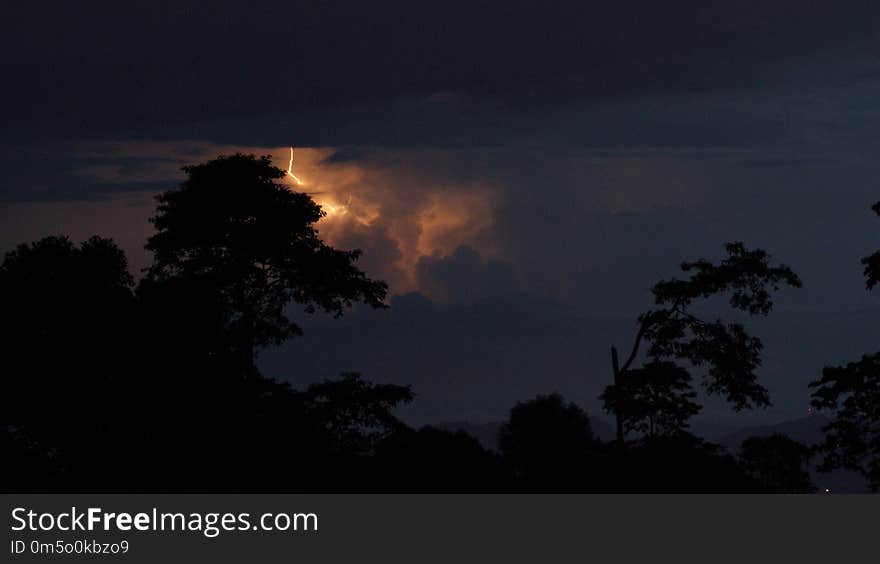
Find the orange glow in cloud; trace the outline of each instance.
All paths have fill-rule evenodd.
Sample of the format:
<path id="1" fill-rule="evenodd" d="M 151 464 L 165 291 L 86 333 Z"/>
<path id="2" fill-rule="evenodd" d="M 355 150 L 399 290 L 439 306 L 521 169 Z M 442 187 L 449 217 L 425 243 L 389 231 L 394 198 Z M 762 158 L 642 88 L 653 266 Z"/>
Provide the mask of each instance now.
<path id="1" fill-rule="evenodd" d="M 397 249 L 394 267 L 399 274 L 393 282 L 394 291 L 401 292 L 415 289 L 415 267 L 421 255 L 450 254 L 458 245 L 467 244 L 477 246 L 474 241 L 492 226 L 492 199 L 494 192 L 489 186 L 452 184 L 438 181 L 409 168 L 407 162 L 374 160 L 368 155 L 364 159 L 329 163 L 327 159 L 335 153 L 335 149 L 319 148 L 300 148 L 296 153 L 296 169 L 301 182 L 308 186 L 308 192 L 327 214 L 317 226 L 323 238 L 333 245 L 341 247 L 363 246 L 365 253 L 364 261 L 369 259 L 371 237 L 381 236 L 394 242 Z M 302 184 L 289 177 L 294 190 Z"/>
<path id="2" fill-rule="evenodd" d="M 348 211 L 348 204 L 342 205 L 320 198 L 315 201 L 321 206 L 327 217 L 342 215 L 346 214 Z M 290 146 L 290 157 L 288 163 L 287 176 L 293 180 L 297 186 L 304 186 L 305 182 L 294 174 L 293 175 L 294 157 L 294 147 Z"/>
<path id="3" fill-rule="evenodd" d="M 365 149 L 359 158 L 350 160 L 329 159 L 338 151 L 334 148 L 294 147 L 264 147 L 216 144 L 198 141 L 131 141 L 119 143 L 96 143 L 79 148 L 77 155 L 99 163 L 79 170 L 78 174 L 109 182 L 147 182 L 166 183 L 169 189 L 184 178 L 179 167 L 234 153 L 269 155 L 286 173 L 282 180 L 291 190 L 306 191 L 326 213 L 317 226 L 324 241 L 338 248 L 361 248 L 364 252 L 361 262 L 370 275 L 387 279 L 394 292 L 416 291 L 415 268 L 421 255 L 449 255 L 460 245 L 469 245 L 484 254 L 493 252 L 481 238 L 492 226 L 492 207 L 501 191 L 487 183 L 475 183 L 434 174 L 448 166 L 453 172 L 454 162 L 437 153 L 413 151 L 404 154 L 377 149 Z M 141 161 L 135 166 L 122 163 L 123 159 Z"/>
<path id="4" fill-rule="evenodd" d="M 352 175 L 350 171 L 335 170 L 328 174 L 327 165 L 322 165 L 323 161 L 334 153 L 334 149 L 312 148 L 302 148 L 296 154 L 298 158 L 296 162 L 297 169 L 303 177 L 308 178 L 308 183 L 298 176 L 293 174 L 294 158 L 294 148 L 290 146 L 290 156 L 288 162 L 287 176 L 296 187 L 308 186 L 308 193 L 322 208 L 326 215 L 321 221 L 322 225 L 332 218 L 349 215 L 355 221 L 367 224 L 371 223 L 376 217 L 375 209 L 371 211 L 361 205 L 357 214 L 351 212 L 352 197 L 344 194 L 342 190 L 363 177 L 357 174 Z M 272 151 L 273 157 L 278 151 Z"/>

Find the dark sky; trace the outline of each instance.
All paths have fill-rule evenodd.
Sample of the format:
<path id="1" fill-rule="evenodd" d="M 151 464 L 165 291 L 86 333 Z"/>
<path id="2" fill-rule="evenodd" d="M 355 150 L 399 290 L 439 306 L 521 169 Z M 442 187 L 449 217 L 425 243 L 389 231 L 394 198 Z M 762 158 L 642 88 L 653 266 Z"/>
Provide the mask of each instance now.
<path id="1" fill-rule="evenodd" d="M 826 364 L 844 362 L 872 349 L 880 299 L 864 291 L 858 259 L 879 245 L 880 226 L 867 209 L 880 195 L 875 184 L 880 146 L 880 7 L 874 2 L 747 1 L 469 2 L 47 2 L 7 7 L 0 23 L 3 125 L 0 135 L 0 250 L 51 233 L 111 235 L 126 248 L 136 269 L 150 260 L 143 250 L 154 193 L 180 181 L 179 166 L 237 150 L 271 154 L 286 166 L 287 145 L 299 146 L 298 172 L 332 213 L 319 227 L 333 245 L 364 248 L 363 267 L 392 283 L 392 308 L 385 312 L 354 312 L 341 321 L 306 320 L 306 337 L 264 356 L 267 373 L 302 383 L 356 369 L 372 379 L 414 384 L 418 399 L 407 414 L 418 421 L 497 420 L 517 400 L 555 389 L 595 412 L 608 375 L 607 346 L 624 345 L 634 329 L 633 315 L 650 304 L 648 288 L 686 258 L 716 258 L 728 239 L 763 247 L 800 273 L 807 287 L 780 295 L 776 317 L 753 326 L 768 344 L 763 376 L 776 404 L 769 411 L 743 416 L 769 421 L 799 416 L 807 409 L 807 385 Z M 729 413 L 711 402 L 703 418 L 722 424 Z"/>

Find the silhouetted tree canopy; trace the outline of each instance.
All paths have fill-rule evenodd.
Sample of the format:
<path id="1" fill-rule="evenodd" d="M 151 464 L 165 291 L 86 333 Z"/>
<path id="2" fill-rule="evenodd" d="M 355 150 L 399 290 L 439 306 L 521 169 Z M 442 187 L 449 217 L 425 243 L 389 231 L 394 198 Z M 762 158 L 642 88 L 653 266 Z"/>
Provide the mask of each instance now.
<path id="1" fill-rule="evenodd" d="M 707 392 L 723 395 L 737 410 L 755 406 L 770 405 L 766 389 L 757 382 L 755 370 L 761 363 L 760 353 L 763 347 L 759 338 L 748 335 L 743 325 L 719 320 L 707 321 L 694 314 L 690 307 L 695 300 L 729 292 L 729 306 L 753 315 L 767 315 L 774 307 L 769 292 L 778 290 L 783 285 L 799 288 L 802 282 L 791 269 L 784 265 L 772 266 L 767 251 L 746 249 L 740 242 L 726 244 L 727 257 L 717 265 L 703 259 L 681 265 L 682 271 L 692 273 L 688 280 L 675 279 L 659 282 L 653 289 L 656 304 L 666 306 L 644 313 L 640 319 L 645 338 L 651 343 L 647 354 L 654 358 L 677 358 L 708 369 L 704 382 Z"/>
<path id="2" fill-rule="evenodd" d="M 810 387 L 815 389 L 812 395 L 812 406 L 829 411 L 832 417 L 831 423 L 824 428 L 825 436 L 820 448 L 823 458 L 820 469 L 827 471 L 842 468 L 858 471 L 867 479 L 870 487 L 876 491 L 880 486 L 880 352 L 863 356 L 860 360 L 838 367 L 824 367 L 821 379 L 811 383 Z M 861 260 L 868 290 L 872 290 L 880 280 L 880 250 Z M 871 207 L 875 214 L 880 215 L 880 201 Z"/>
<path id="3" fill-rule="evenodd" d="M 870 255 L 862 258 L 861 261 L 864 267 L 863 273 L 864 273 L 866 280 L 866 285 L 869 290 L 873 289 L 880 281 L 880 251 L 876 251 Z M 874 213 L 880 216 L 880 202 L 876 202 L 871 208 Z"/>
<path id="4" fill-rule="evenodd" d="M 617 387 L 606 391 L 606 406 L 618 409 L 616 413 L 619 423 L 618 440 L 622 440 L 623 422 L 628 416 L 619 409 L 627 407 L 623 399 L 615 400 L 609 395 L 624 388 L 623 381 L 638 355 L 642 341 L 648 341 L 647 356 L 654 361 L 680 360 L 698 368 L 706 367 L 702 382 L 707 393 L 721 395 L 738 411 L 750 407 L 770 405 L 768 392 L 757 380 L 756 370 L 761 364 L 762 341 L 748 334 L 742 324 L 719 319 L 708 320 L 696 313 L 692 307 L 695 301 L 727 294 L 730 307 L 754 315 L 767 315 L 772 309 L 771 291 L 776 291 L 782 286 L 801 287 L 801 281 L 791 269 L 784 265 L 772 265 L 768 253 L 761 249 L 749 250 L 740 242 L 726 244 L 727 257 L 717 264 L 704 259 L 682 263 L 681 270 L 691 275 L 686 279 L 673 279 L 657 283 L 652 290 L 657 307 L 642 314 L 638 317 L 639 327 L 629 357 L 619 366 L 616 349 L 612 349 L 612 366 Z M 666 380 L 680 389 L 666 392 L 667 397 L 678 397 L 682 416 L 694 411 L 683 402 L 689 393 L 679 372 L 653 369 L 657 375 L 678 375 Z"/>
<path id="5" fill-rule="evenodd" d="M 820 448 L 824 456 L 819 469 L 828 470 L 843 468 L 859 471 L 868 481 L 873 490 L 880 488 L 880 353 L 864 356 L 858 361 L 849 363 L 844 366 L 824 368 L 822 378 L 809 385 L 815 389 L 812 395 L 812 405 L 818 409 L 830 411 L 833 420 L 824 428 L 825 436 Z"/>
<path id="6" fill-rule="evenodd" d="M 91 301 L 116 299 L 122 301 L 129 300 L 134 282 L 127 268 L 127 260 L 124 254 L 111 240 L 95 236 L 85 241 L 78 247 L 72 243 L 68 237 L 49 236 L 32 243 L 22 244 L 6 254 L 0 268 L 0 282 L 3 293 L 0 299 L 4 300 L 4 315 L 9 316 L 23 311 L 32 314 L 51 313 L 60 311 L 56 308 L 84 308 L 93 305 Z M 22 315 L 17 319 L 25 323 L 31 317 L 31 325 L 38 325 L 41 332 L 51 328 L 47 318 Z"/>
<path id="7" fill-rule="evenodd" d="M 152 220 L 158 232 L 148 240 L 147 248 L 154 253 L 155 262 L 148 272 L 151 280 L 184 278 L 197 281 L 204 289 L 219 296 L 229 315 L 225 329 L 241 355 L 245 366 L 252 366 L 255 349 L 271 344 L 276 344 L 301 333 L 301 329 L 285 315 L 285 307 L 292 302 L 302 305 L 307 312 L 322 310 L 338 315 L 357 301 L 382 308 L 387 288 L 384 282 L 371 280 L 355 266 L 360 250 L 342 251 L 328 246 L 319 237 L 314 224 L 326 214 L 307 194 L 293 191 L 279 182 L 285 172 L 272 166 L 269 157 L 235 154 L 198 165 L 183 167 L 188 177 L 180 188 L 159 195 L 157 214 Z"/>
<path id="8" fill-rule="evenodd" d="M 511 485 L 503 470 L 498 456 L 485 450 L 475 438 L 462 431 L 451 432 L 427 426 L 417 430 L 406 428 L 393 433 L 378 445 L 377 454 L 379 469 L 391 491 L 414 492 L 448 492 L 452 493 L 510 491 Z"/>
<path id="9" fill-rule="evenodd" d="M 807 493 L 814 491 L 809 472 L 809 463 L 813 455 L 811 448 L 784 435 L 776 434 L 768 437 L 751 437 L 742 442 L 740 453 L 740 458 L 746 472 L 752 477 L 757 480 L 763 491 L 778 493 Z"/>
<path id="10" fill-rule="evenodd" d="M 691 376 L 687 370 L 668 361 L 652 361 L 639 368 L 629 369 L 619 377 L 619 384 L 608 386 L 600 397 L 607 412 L 621 412 L 625 431 L 646 434 L 650 436 L 676 433 L 688 427 L 688 420 L 699 412 L 701 407 L 692 400 L 697 396 L 691 385 Z"/>
<path id="11" fill-rule="evenodd" d="M 801 283 L 787 267 L 771 265 L 767 254 L 730 243 L 725 261 L 684 263 L 689 279 L 662 281 L 653 288 L 657 307 L 643 314 L 633 351 L 622 367 L 615 365 L 615 383 L 601 395 L 607 409 L 617 412 L 625 430 L 646 435 L 625 450 L 595 439 L 586 412 L 554 393 L 514 405 L 498 436 L 499 453 L 488 451 L 469 435 L 426 427 L 416 431 L 397 417 L 396 410 L 415 396 L 408 386 L 370 383 L 354 372 L 298 390 L 257 372 L 253 350 L 282 341 L 300 331 L 284 314 L 290 303 L 339 315 L 356 301 L 382 308 L 386 285 L 369 279 L 354 266 L 359 252 L 337 251 L 322 243 L 314 226 L 322 211 L 308 196 L 286 190 L 267 158 L 236 155 L 186 169 L 189 178 L 179 190 L 163 193 L 155 221 L 158 231 L 149 241 L 157 262 L 136 288 L 123 253 L 111 240 L 94 237 L 77 246 L 65 237 L 50 237 L 14 248 L 0 263 L 0 326 L 3 366 L 0 394 L 0 447 L 6 463 L 2 477 L 42 489 L 44 481 L 62 489 L 118 489 L 213 491 L 223 487 L 267 491 L 809 491 L 809 449 L 784 437 L 746 440 L 739 460 L 685 431 L 689 419 L 699 411 L 689 369 L 705 366 L 704 386 L 740 408 L 767 403 L 766 391 L 754 379 L 762 344 L 737 324 L 702 319 L 691 306 L 698 300 L 729 293 L 732 308 L 763 316 L 772 310 L 771 291 Z M 827 368 L 814 393 L 814 404 L 836 412 L 825 439 L 826 467 L 856 467 L 878 486 L 879 354 L 841 368 Z M 633 367 L 641 341 L 649 343 L 646 363 Z"/>
<path id="12" fill-rule="evenodd" d="M 401 404 L 410 402 L 414 397 L 410 387 L 387 384 L 382 385 L 364 381 L 358 373 L 343 373 L 341 380 L 327 380 L 309 386 L 303 394 L 308 416 L 321 423 L 323 430 L 328 433 L 338 452 L 365 454 L 372 453 L 377 444 L 392 434 L 406 427 L 394 414 L 393 410 Z"/>
<path id="13" fill-rule="evenodd" d="M 206 291 L 203 284 L 192 278 L 177 277 L 165 279 L 142 279 L 136 290 L 138 313 L 136 321 L 141 352 L 136 367 L 137 372 L 150 379 L 157 385 L 180 387 L 202 375 L 215 380 L 234 380 L 242 378 L 241 356 L 237 349 L 237 344 L 227 330 L 231 314 L 219 293 Z M 202 381 L 200 385 L 211 385 Z"/>
<path id="14" fill-rule="evenodd" d="M 96 484 L 141 483 L 188 489 L 211 489 L 234 475 L 240 485 L 259 479 L 270 488 L 297 477 L 315 485 L 330 484 L 340 468 L 352 468 L 338 457 L 370 455 L 380 441 L 406 427 L 392 412 L 399 404 L 413 399 L 408 387 L 370 384 L 354 374 L 316 384 L 301 392 L 257 374 L 243 380 L 228 322 L 235 316 L 222 292 L 208 292 L 202 276 L 177 275 L 148 277 L 134 291 L 125 256 L 111 240 L 94 237 L 77 246 L 65 237 L 49 237 L 9 251 L 0 264 L 0 327 L 3 365 L 0 394 L 0 445 L 5 459 L 19 466 L 3 475 L 81 488 Z"/>
<path id="15" fill-rule="evenodd" d="M 674 434 L 645 437 L 627 450 L 616 449 L 614 472 L 609 479 L 610 487 L 605 490 L 624 492 L 713 493 L 758 492 L 758 485 L 746 474 L 733 456 L 726 453 L 717 445 L 683 431 Z"/>
<path id="16" fill-rule="evenodd" d="M 133 308 L 132 280 L 124 253 L 109 239 L 93 237 L 76 247 L 68 238 L 55 236 L 19 246 L 5 255 L 0 268 L 0 334 L 3 353 L 1 424 L 26 425 L 29 433 L 40 435 L 54 429 L 53 443 L 62 442 L 61 434 L 76 432 L 99 414 L 112 383 L 130 367 L 130 343 Z"/>
<path id="17" fill-rule="evenodd" d="M 565 402 L 559 394 L 538 395 L 535 399 L 518 403 L 511 409 L 509 418 L 499 431 L 498 444 L 500 451 L 516 476 L 528 482 L 541 483 L 547 488 L 571 487 L 583 470 L 589 450 L 596 445 L 588 415 L 574 403 Z"/>

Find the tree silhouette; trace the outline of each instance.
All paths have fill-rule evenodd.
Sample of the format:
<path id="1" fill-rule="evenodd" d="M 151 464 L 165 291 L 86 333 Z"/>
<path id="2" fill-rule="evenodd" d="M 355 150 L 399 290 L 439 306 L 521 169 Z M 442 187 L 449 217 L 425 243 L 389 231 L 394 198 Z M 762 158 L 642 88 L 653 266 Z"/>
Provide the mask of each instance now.
<path id="1" fill-rule="evenodd" d="M 742 442 L 740 453 L 740 458 L 746 472 L 758 481 L 762 491 L 778 493 L 808 493 L 814 491 L 809 472 L 809 463 L 813 455 L 812 449 L 784 435 L 777 434 L 767 437 L 751 437 Z"/>
<path id="2" fill-rule="evenodd" d="M 625 432 L 638 432 L 652 437 L 661 434 L 672 434 L 687 428 L 689 419 L 700 411 L 701 407 L 693 401 L 696 395 L 691 385 L 691 376 L 687 370 L 668 361 L 653 361 L 640 368 L 630 369 L 619 375 L 618 384 L 608 386 L 600 397 L 607 412 L 621 413 Z"/>
<path id="3" fill-rule="evenodd" d="M 62 435 L 76 433 L 81 425 L 97 422 L 109 389 L 129 361 L 129 320 L 133 310 L 132 278 L 129 273 L 125 256 L 110 239 L 92 237 L 77 247 L 67 237 L 51 236 L 29 244 L 23 244 L 6 254 L 0 268 L 0 339 L 3 349 L 3 370 L 0 412 L 0 424 L 21 425 L 56 447 L 66 440 Z M 71 403 L 73 397 L 83 399 L 79 404 Z"/>
<path id="4" fill-rule="evenodd" d="M 384 491 L 413 492 L 447 492 L 451 493 L 509 491 L 509 483 L 496 454 L 486 451 L 474 437 L 462 431 L 451 432 L 428 426 L 417 429 L 402 429 L 389 436 L 378 445 L 377 454 L 378 471 L 382 473 L 377 482 L 384 484 Z"/>
<path id="5" fill-rule="evenodd" d="M 352 454 L 371 454 L 378 443 L 404 428 L 405 424 L 392 413 L 399 404 L 411 402 L 414 396 L 409 386 L 400 386 L 391 384 L 379 385 L 364 381 L 358 373 L 343 373 L 341 380 L 327 380 L 309 386 L 303 394 L 308 416 L 321 424 L 323 431 L 327 433 L 336 451 Z"/>
<path id="6" fill-rule="evenodd" d="M 855 470 L 864 476 L 873 490 L 880 488 L 880 352 L 863 356 L 859 361 L 836 367 L 824 367 L 821 379 L 811 383 L 810 387 L 815 389 L 812 395 L 812 406 L 831 412 L 832 421 L 824 428 L 824 439 L 818 450 L 824 455 L 819 469 L 828 471 L 840 468 Z M 873 290 L 880 281 L 880 250 L 862 259 L 867 290 Z M 880 215 L 880 201 L 870 208 L 875 214 Z"/>
<path id="7" fill-rule="evenodd" d="M 606 491 L 661 493 L 718 493 L 755 492 L 757 486 L 734 457 L 724 452 L 720 446 L 706 441 L 685 431 L 675 433 L 645 437 L 629 449 L 613 448 L 616 463 Z"/>
<path id="8" fill-rule="evenodd" d="M 872 290 L 880 281 L 880 251 L 876 251 L 870 255 L 862 258 L 861 261 L 864 267 L 863 273 L 865 274 L 867 290 Z M 880 216 L 880 202 L 876 202 L 871 208 L 876 215 Z"/>
<path id="9" fill-rule="evenodd" d="M 693 312 L 694 301 L 728 293 L 730 307 L 754 315 L 767 315 L 773 308 L 770 291 L 778 290 L 782 284 L 799 288 L 802 282 L 791 269 L 784 265 L 772 266 L 767 252 L 761 249 L 749 250 L 740 242 L 726 244 L 727 257 L 717 265 L 703 259 L 682 263 L 681 270 L 691 275 L 687 280 L 674 279 L 658 282 L 652 290 L 658 308 L 642 313 L 638 319 L 639 326 L 629 357 L 620 365 L 616 348 L 611 349 L 614 384 L 605 392 L 606 406 L 614 410 L 617 424 L 617 441 L 620 446 L 624 442 L 627 402 L 627 382 L 634 379 L 627 375 L 638 355 L 642 341 L 649 342 L 647 356 L 655 361 L 677 359 L 696 367 L 708 367 L 702 383 L 708 393 L 722 395 L 737 410 L 770 404 L 766 389 L 758 383 L 755 371 L 761 364 L 760 352 L 762 348 L 761 340 L 748 334 L 740 323 L 704 319 Z M 665 391 L 664 396 L 675 399 L 679 415 L 689 417 L 694 411 L 687 403 L 690 396 L 686 382 L 677 371 L 668 366 L 663 370 L 649 369 L 658 375 L 666 375 L 668 381 L 676 387 Z M 611 396 L 617 392 L 624 394 L 617 398 Z M 629 416 L 630 422 L 638 416 Z M 633 406 L 642 409 L 643 404 Z"/>
<path id="10" fill-rule="evenodd" d="M 587 414 L 575 404 L 565 402 L 558 393 L 545 396 L 540 395 L 529 401 L 517 403 L 511 410 L 509 420 L 500 428 L 498 440 L 499 449 L 516 477 L 524 482 L 527 487 L 537 487 L 541 489 L 576 489 L 585 476 L 588 451 L 596 444 Z"/>
<path id="11" fill-rule="evenodd" d="M 849 363 L 841 367 L 825 367 L 821 379 L 810 384 L 815 390 L 812 395 L 812 406 L 831 412 L 832 420 L 824 429 L 824 439 L 820 446 L 823 459 L 820 465 L 820 470 L 830 471 L 839 468 L 854 470 L 864 475 L 873 491 L 880 488 L 880 353 L 864 356 L 858 361 Z"/>
<path id="12" fill-rule="evenodd" d="M 44 488 L 37 480 L 41 476 L 55 484 L 74 483 L 81 469 L 90 468 L 106 473 L 113 467 L 117 444 L 122 421 L 127 420 L 124 381 L 129 377 L 138 344 L 135 329 L 135 299 L 124 253 L 109 239 L 93 237 L 77 246 L 66 237 L 51 236 L 32 243 L 22 244 L 5 255 L 0 268 L 0 354 L 3 364 L 0 370 L 0 423 L 15 440 L 1 445 L 10 448 L 9 460 L 19 459 L 31 466 L 28 476 L 37 487 Z"/>
<path id="13" fill-rule="evenodd" d="M 292 191 L 278 181 L 286 173 L 272 165 L 269 157 L 235 154 L 183 169 L 188 177 L 180 188 L 159 195 L 157 214 L 152 220 L 157 230 L 145 246 L 154 253 L 155 261 L 147 276 L 154 281 L 181 278 L 199 283 L 203 290 L 217 296 L 229 315 L 225 322 L 225 332 L 236 350 L 245 373 L 253 373 L 256 350 L 267 345 L 276 344 L 301 333 L 301 329 L 285 315 L 285 307 L 291 303 L 300 304 L 310 313 L 320 309 L 338 316 L 355 302 L 364 302 L 374 307 L 383 307 L 387 288 L 384 282 L 371 280 L 354 265 L 361 251 L 341 251 L 328 246 L 319 237 L 314 224 L 326 214 L 307 194 Z"/>

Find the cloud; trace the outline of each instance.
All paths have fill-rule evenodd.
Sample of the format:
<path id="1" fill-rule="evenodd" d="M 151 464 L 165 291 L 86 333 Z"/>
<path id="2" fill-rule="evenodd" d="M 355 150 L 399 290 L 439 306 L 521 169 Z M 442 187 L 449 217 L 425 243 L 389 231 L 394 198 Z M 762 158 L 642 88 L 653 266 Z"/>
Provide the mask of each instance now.
<path id="1" fill-rule="evenodd" d="M 327 214 L 317 225 L 323 239 L 340 248 L 359 248 L 365 251 L 360 265 L 371 275 L 389 282 L 396 293 L 417 289 L 416 265 L 422 256 L 451 252 L 461 244 L 477 245 L 480 237 L 492 227 L 492 208 L 499 192 L 495 178 L 474 178 L 463 155 L 438 150 L 413 150 L 403 154 L 374 147 L 297 147 L 293 172 L 305 182 L 300 186 L 287 177 L 280 180 L 294 190 L 308 192 Z M 7 195 L 10 208 L 31 209 L 30 201 L 58 207 L 70 201 L 70 209 L 82 209 L 77 202 L 100 201 L 124 201 L 132 194 L 143 193 L 142 199 L 148 201 L 154 193 L 176 188 L 185 177 L 181 167 L 237 152 L 271 156 L 278 167 L 287 168 L 290 147 L 245 146 L 189 140 L 129 140 L 125 141 L 87 141 L 54 150 L 34 152 L 35 158 L 46 157 L 41 168 L 53 169 L 55 163 L 62 163 L 48 179 L 48 188 L 42 176 L 20 178 L 27 186 Z M 109 220 L 93 223 L 95 230 L 113 222 Z M 18 243 L 11 232 L 4 244 Z M 357 158 L 339 158 L 356 150 Z M 70 190 L 74 186 L 84 186 L 82 193 Z M 130 212 L 122 209 L 112 215 L 125 215 Z M 140 246 L 127 250 L 140 254 Z"/>
<path id="2" fill-rule="evenodd" d="M 369 223 L 350 221 L 339 222 L 332 231 L 332 238 L 327 239 L 336 247 L 346 249 L 359 249 L 364 251 L 357 265 L 372 278 L 386 281 L 393 291 L 402 291 L 412 286 L 410 273 L 406 272 L 400 245 L 389 232 L 389 221 L 379 218 Z M 318 226 L 322 236 L 327 230 L 322 226 Z"/>
<path id="3" fill-rule="evenodd" d="M 185 178 L 181 166 L 202 162 L 221 154 L 229 154 L 239 151 L 251 152 L 262 150 L 258 147 L 185 140 L 84 140 L 80 139 L 8 146 L 0 146 L 0 166 L 5 174 L 0 190 L 0 202 L 63 202 L 103 200 L 122 193 L 139 192 L 156 193 L 175 186 Z"/>
<path id="4" fill-rule="evenodd" d="M 674 275 L 681 260 L 717 256 L 724 241 L 739 240 L 767 249 L 801 273 L 806 289 L 780 298 L 780 311 L 818 311 L 815 318 L 768 332 L 777 336 L 797 335 L 803 325 L 821 327 L 841 311 L 877 305 L 863 289 L 858 258 L 873 250 L 878 224 L 867 208 L 875 200 L 880 113 L 876 34 L 880 4 L 730 0 L 707 7 L 705 0 L 535 3 L 452 1 L 433 9 L 401 0 L 388 3 L 182 2 L 144 6 L 116 2 L 111 9 L 86 10 L 72 2 L 18 3 L 0 22 L 0 66 L 9 87 L 0 92 L 5 121 L 0 137 L 0 249 L 61 231 L 81 240 L 94 233 L 116 237 L 139 268 L 150 260 L 141 247 L 151 228 L 152 194 L 175 187 L 184 178 L 179 167 L 237 151 L 269 155 L 285 166 L 290 143 L 298 146 L 296 172 L 329 215 L 318 224 L 322 237 L 339 248 L 363 248 L 362 268 L 391 284 L 391 311 L 357 313 L 336 324 L 305 324 L 307 336 L 290 350 L 313 363 L 303 378 L 331 377 L 341 369 L 362 369 L 372 377 L 417 384 L 422 415 L 448 419 L 501 415 L 514 401 L 556 388 L 588 405 L 607 381 L 607 346 L 631 336 L 633 314 L 651 306 L 649 288 L 657 279 Z M 813 378 L 827 339 L 846 334 L 828 348 L 841 362 L 870 348 L 871 322 L 847 320 L 769 359 L 790 402 L 802 400 L 803 382 Z"/>
<path id="5" fill-rule="evenodd" d="M 738 161 L 732 164 L 733 167 L 748 168 L 766 168 L 789 167 L 796 167 L 820 165 L 830 164 L 836 161 L 831 159 L 811 158 L 792 158 L 790 159 L 762 159 L 744 160 Z"/>
<path id="6" fill-rule="evenodd" d="M 702 0 L 684 0 L 672 4 L 643 0 L 609 3 L 557 2 L 552 7 L 528 3 L 452 1 L 430 10 L 402 0 L 375 5 L 346 2 L 305 3 L 276 0 L 248 3 L 224 0 L 207 5 L 197 2 L 118 5 L 86 10 L 76 3 L 52 1 L 9 9 L 0 34 L 0 62 L 6 82 L 15 85 L 3 91 L 4 133 L 9 139 L 38 138 L 60 134 L 90 136 L 123 131 L 147 131 L 224 118 L 245 118 L 379 105 L 400 99 L 423 100 L 430 105 L 472 112 L 469 100 L 482 99 L 481 111 L 498 117 L 513 111 L 559 107 L 578 100 L 610 100 L 636 95 L 727 90 L 774 84 L 783 77 L 772 64 L 830 54 L 846 60 L 856 53 L 869 58 L 876 53 L 877 6 L 860 2 L 809 3 L 793 0 L 766 2 L 735 0 L 714 3 L 708 10 Z"/>
<path id="7" fill-rule="evenodd" d="M 647 290 L 660 276 L 672 275 L 681 259 L 715 255 L 725 240 L 741 240 L 765 247 L 813 278 L 804 303 L 826 303 L 829 291 L 856 303 L 864 297 L 844 289 L 858 280 L 858 269 L 846 269 L 865 254 L 875 226 L 863 210 L 871 203 L 876 164 L 850 153 L 847 144 L 830 151 L 815 142 L 784 148 L 718 148 L 682 146 L 592 148 L 560 143 L 537 146 L 513 139 L 508 145 L 489 147 L 408 148 L 367 145 L 331 147 L 297 147 L 295 171 L 307 184 L 290 188 L 307 191 L 329 214 L 317 225 L 322 237 L 339 248 L 364 250 L 360 265 L 372 276 L 388 281 L 393 295 L 419 290 L 441 301 L 470 300 L 490 295 L 489 287 L 509 288 L 499 265 L 514 265 L 515 288 L 598 311 L 637 311 L 649 297 Z M 54 202 L 50 208 L 88 214 L 78 202 L 95 202 L 109 217 L 91 217 L 81 226 L 131 242 L 128 252 L 142 258 L 141 240 L 150 228 L 143 220 L 152 213 L 152 194 L 176 187 L 184 177 L 179 167 L 235 152 L 268 154 L 286 168 L 290 147 L 156 139 L 80 142 L 26 153 L 18 170 L 10 152 L 6 157 L 12 180 L 27 187 L 7 192 L 6 213 L 16 217 L 0 242 L 6 248 L 38 233 L 24 223 L 57 231 L 29 202 Z M 750 160 L 790 166 L 737 166 Z M 823 261 L 810 255 L 817 249 L 828 249 Z M 134 198 L 145 203 L 135 210 L 126 202 Z M 850 274 L 830 277 L 832 270 Z"/>
<path id="8" fill-rule="evenodd" d="M 495 259 L 483 259 L 474 249 L 461 244 L 449 255 L 442 255 L 439 251 L 427 256 L 420 257 L 416 265 L 416 276 L 418 288 L 437 300 L 458 303 L 471 303 L 495 296 L 512 294 L 517 288 L 515 268 L 512 263 Z"/>

